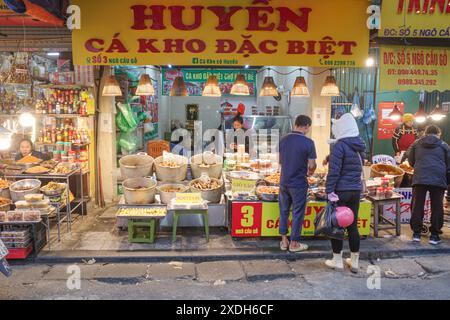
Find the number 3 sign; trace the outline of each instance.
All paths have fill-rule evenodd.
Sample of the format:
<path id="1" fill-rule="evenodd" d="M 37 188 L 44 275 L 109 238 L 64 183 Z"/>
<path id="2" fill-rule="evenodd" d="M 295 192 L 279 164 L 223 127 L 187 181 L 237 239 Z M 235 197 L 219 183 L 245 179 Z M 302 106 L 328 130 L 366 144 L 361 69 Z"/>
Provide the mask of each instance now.
<path id="1" fill-rule="evenodd" d="M 237 237 L 261 237 L 262 221 L 262 203 L 252 202 L 242 202 L 238 203 L 232 203 L 232 236 Z"/>

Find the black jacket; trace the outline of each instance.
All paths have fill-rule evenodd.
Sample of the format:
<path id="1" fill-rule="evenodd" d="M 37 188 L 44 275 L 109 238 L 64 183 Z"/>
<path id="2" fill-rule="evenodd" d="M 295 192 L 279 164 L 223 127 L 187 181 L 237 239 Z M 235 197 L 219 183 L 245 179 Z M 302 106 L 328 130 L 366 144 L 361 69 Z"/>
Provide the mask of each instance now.
<path id="1" fill-rule="evenodd" d="M 329 172 L 327 177 L 326 190 L 327 194 L 338 191 L 358 191 L 362 190 L 362 176 L 363 160 L 365 157 L 365 145 L 361 138 L 357 137 L 345 138 L 338 141 L 336 143 L 332 148 L 329 160 Z"/>
<path id="2" fill-rule="evenodd" d="M 418 140 L 413 144 L 409 153 L 409 164 L 414 167 L 413 185 L 427 185 L 444 188 L 448 187 L 450 180 L 450 147 L 438 137 L 433 135 L 428 135 Z"/>

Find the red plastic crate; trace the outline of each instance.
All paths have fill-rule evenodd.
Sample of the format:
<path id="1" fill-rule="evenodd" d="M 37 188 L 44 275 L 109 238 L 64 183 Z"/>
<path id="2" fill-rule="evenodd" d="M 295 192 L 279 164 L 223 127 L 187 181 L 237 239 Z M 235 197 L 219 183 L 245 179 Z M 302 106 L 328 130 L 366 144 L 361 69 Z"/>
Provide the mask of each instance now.
<path id="1" fill-rule="evenodd" d="M 20 248 L 12 249 L 8 249 L 9 253 L 6 257 L 7 260 L 20 260 L 25 259 L 29 256 L 33 249 L 32 244 L 26 248 Z"/>

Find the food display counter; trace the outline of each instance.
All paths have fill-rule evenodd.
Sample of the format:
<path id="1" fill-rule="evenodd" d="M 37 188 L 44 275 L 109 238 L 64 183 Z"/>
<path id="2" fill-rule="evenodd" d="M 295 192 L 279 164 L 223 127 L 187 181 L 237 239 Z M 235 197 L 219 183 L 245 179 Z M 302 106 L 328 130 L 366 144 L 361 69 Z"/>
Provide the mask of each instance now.
<path id="1" fill-rule="evenodd" d="M 252 176 L 241 175 L 237 182 L 233 180 L 233 174 L 231 174 L 231 180 L 226 182 L 227 189 L 226 193 L 227 197 L 228 226 L 232 236 L 237 238 L 242 237 L 274 237 L 279 236 L 279 226 L 280 210 L 278 202 L 279 185 L 279 174 L 274 174 L 267 176 L 259 175 L 257 180 L 249 180 Z M 302 232 L 302 236 L 314 236 L 314 221 L 318 212 L 319 212 L 326 206 L 327 202 L 323 200 L 326 196 L 323 187 L 319 187 L 318 183 L 324 183 L 323 174 L 318 174 L 308 180 L 312 186 L 309 190 L 308 198 Z M 368 201 L 362 198 L 360 209 L 358 223 L 359 231 L 362 236 L 366 236 L 370 234 L 370 224 L 372 212 L 372 204 Z M 246 192 L 241 191 L 235 192 L 233 186 L 241 184 L 242 179 L 247 181 L 246 185 L 248 188 Z M 289 220 L 289 231 L 291 224 L 291 217 Z M 253 182 L 254 190 L 250 190 Z M 270 182 L 274 185 L 268 186 Z M 230 175 L 224 175 L 230 177 Z"/>

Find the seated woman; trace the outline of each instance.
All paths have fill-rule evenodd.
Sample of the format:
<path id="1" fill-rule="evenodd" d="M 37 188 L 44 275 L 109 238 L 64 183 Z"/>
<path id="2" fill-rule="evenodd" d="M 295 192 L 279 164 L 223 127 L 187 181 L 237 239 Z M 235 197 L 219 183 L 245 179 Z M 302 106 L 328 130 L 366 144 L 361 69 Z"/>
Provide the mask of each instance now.
<path id="1" fill-rule="evenodd" d="M 15 160 L 18 161 L 25 157 L 26 156 L 30 155 L 34 157 L 38 158 L 42 160 L 49 160 L 49 157 L 42 153 L 34 150 L 34 146 L 31 140 L 27 139 L 22 139 L 19 145 L 19 151 L 16 156 Z"/>

